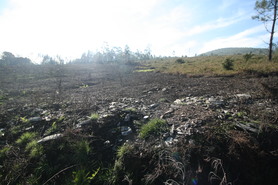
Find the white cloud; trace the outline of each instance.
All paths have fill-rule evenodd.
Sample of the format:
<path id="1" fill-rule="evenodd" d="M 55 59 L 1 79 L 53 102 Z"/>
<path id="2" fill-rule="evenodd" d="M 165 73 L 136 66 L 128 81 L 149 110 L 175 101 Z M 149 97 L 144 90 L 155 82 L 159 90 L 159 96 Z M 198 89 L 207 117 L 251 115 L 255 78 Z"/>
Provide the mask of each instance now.
<path id="1" fill-rule="evenodd" d="M 0 29 L 0 51 L 8 51 L 28 57 L 32 56 L 36 57 L 37 53 L 53 55 L 54 56 L 58 54 L 63 57 L 76 58 L 88 50 L 93 50 L 102 46 L 103 42 L 107 42 L 111 46 L 123 46 L 128 43 L 132 50 L 138 49 L 142 50 L 150 45 L 153 52 L 157 55 L 172 55 L 172 51 L 175 50 L 177 55 L 191 55 L 195 53 L 202 44 L 195 41 L 200 34 L 205 35 L 209 38 L 209 31 L 213 31 L 220 28 L 228 28 L 232 29 L 232 25 L 250 18 L 250 15 L 246 15 L 245 11 L 239 12 L 231 17 L 226 17 L 226 13 L 220 18 L 206 23 L 195 21 L 205 16 L 210 16 L 201 8 L 203 4 L 191 6 L 189 1 L 183 2 L 178 4 L 165 0 L 60 0 L 10 0 L 10 4 L 7 9 L 0 14 L 0 24 L 2 29 Z M 231 37 L 227 38 L 219 38 L 210 42 L 214 45 L 220 45 L 221 42 L 227 43 L 233 40 L 241 40 Z M 226 9 L 232 5 L 229 1 L 223 0 L 221 7 Z M 246 37 L 250 39 L 249 33 L 243 32 L 237 36 L 242 39 Z M 207 42 L 204 47 L 209 47 Z"/>
<path id="2" fill-rule="evenodd" d="M 237 2 L 237 0 L 222 0 L 222 1 L 218 9 L 221 11 L 225 11 Z"/>
<path id="3" fill-rule="evenodd" d="M 139 1 L 133 0 L 120 0 L 116 1 L 110 0 L 97 1 L 93 0 L 41 0 L 11 0 L 9 9 L 5 10 L 3 15 L 0 18 L 0 24 L 3 29 L 0 30 L 0 38 L 1 42 L 0 47 L 0 51 L 7 50 L 13 52 L 19 52 L 23 55 L 28 55 L 28 53 L 47 53 L 51 55 L 69 55 L 73 57 L 77 57 L 83 52 L 89 49 L 99 47 L 105 41 L 111 42 L 117 44 L 122 44 L 140 33 L 141 22 L 161 0 L 143 0 Z"/>
<path id="4" fill-rule="evenodd" d="M 232 17 L 224 18 L 219 18 L 216 20 L 200 25 L 198 25 L 194 27 L 187 32 L 185 34 L 189 36 L 195 35 L 209 31 L 213 30 L 230 26 L 247 18 L 245 17 L 247 16 L 243 16 L 242 13 L 239 13 L 239 14 Z"/>
<path id="5" fill-rule="evenodd" d="M 243 31 L 235 35 L 230 36 L 230 37 L 214 39 L 210 41 L 205 43 L 198 53 L 202 53 L 216 49 L 230 47 L 261 47 L 262 43 L 267 39 L 268 39 L 269 34 L 265 34 L 265 29 L 263 25 L 261 25 Z"/>

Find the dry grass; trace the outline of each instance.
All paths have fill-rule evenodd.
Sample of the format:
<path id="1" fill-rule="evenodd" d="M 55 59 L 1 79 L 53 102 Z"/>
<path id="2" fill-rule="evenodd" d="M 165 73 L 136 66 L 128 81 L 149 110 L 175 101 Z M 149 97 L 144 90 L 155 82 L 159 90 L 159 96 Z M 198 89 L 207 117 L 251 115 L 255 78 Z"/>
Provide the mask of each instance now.
<path id="1" fill-rule="evenodd" d="M 158 71 L 166 73 L 178 74 L 194 75 L 214 76 L 221 75 L 232 75 L 249 72 L 256 73 L 269 73 L 278 72 L 278 62 L 274 60 L 275 61 L 269 62 L 266 56 L 261 56 L 259 55 L 253 56 L 247 63 L 242 55 L 234 55 L 232 56 L 201 56 L 195 57 L 181 58 L 186 62 L 182 64 L 175 62 L 178 58 L 174 58 L 158 59 L 150 61 L 145 62 L 144 65 L 152 66 Z M 221 64 L 228 58 L 234 60 L 234 70 L 225 70 Z"/>

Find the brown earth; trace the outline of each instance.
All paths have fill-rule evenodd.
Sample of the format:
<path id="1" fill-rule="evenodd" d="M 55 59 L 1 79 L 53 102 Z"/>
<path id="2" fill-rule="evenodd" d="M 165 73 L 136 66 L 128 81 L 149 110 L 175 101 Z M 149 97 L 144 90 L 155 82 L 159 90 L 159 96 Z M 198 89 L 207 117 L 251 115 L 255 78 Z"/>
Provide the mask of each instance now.
<path id="1" fill-rule="evenodd" d="M 151 72 L 133 72 L 139 66 L 119 65 L 87 65 L 41 66 L 25 67 L 14 69 L 8 68 L 1 71 L 0 127 L 8 130 L 21 123 L 19 117 L 30 118 L 40 116 L 43 120 L 36 129 L 40 131 L 42 138 L 46 136 L 45 132 L 54 120 L 58 120 L 62 115 L 64 119 L 57 132 L 62 133 L 70 132 L 100 138 L 94 140 L 98 158 L 104 162 L 111 163 L 116 159 L 115 148 L 126 142 L 132 143 L 137 149 L 123 159 L 125 168 L 120 170 L 116 183 L 120 184 L 129 182 L 133 179 L 133 184 L 140 184 L 146 181 L 158 184 L 165 182 L 169 184 L 201 184 L 216 184 L 232 182 L 232 184 L 273 184 L 278 183 L 277 173 L 278 157 L 278 142 L 277 129 L 278 119 L 277 88 L 278 76 L 264 76 L 242 75 L 231 77 L 188 77 L 184 75 L 176 75 Z M 166 119 L 170 131 L 157 138 L 143 142 L 137 138 L 140 128 L 139 124 L 154 118 Z M 129 136 L 111 136 L 110 130 L 116 127 L 118 122 L 124 122 L 126 118 L 126 125 L 131 127 L 133 133 Z M 90 126 L 80 131 L 76 125 L 87 120 L 92 113 L 96 113 L 100 115 L 98 126 Z M 7 133 L 1 140 L 1 146 L 12 142 L 16 136 Z M 107 141 L 111 144 L 110 148 L 103 148 L 103 143 Z M 128 177 L 124 175 L 133 172 L 133 176 Z M 179 153 L 175 158 L 172 153 Z M 160 152 L 156 152 L 153 148 L 157 148 Z M 112 115 L 108 120 L 107 115 Z M 129 121 L 128 116 L 132 116 Z M 108 152 L 106 156 L 103 152 Z M 136 165 L 132 161 L 137 161 Z"/>

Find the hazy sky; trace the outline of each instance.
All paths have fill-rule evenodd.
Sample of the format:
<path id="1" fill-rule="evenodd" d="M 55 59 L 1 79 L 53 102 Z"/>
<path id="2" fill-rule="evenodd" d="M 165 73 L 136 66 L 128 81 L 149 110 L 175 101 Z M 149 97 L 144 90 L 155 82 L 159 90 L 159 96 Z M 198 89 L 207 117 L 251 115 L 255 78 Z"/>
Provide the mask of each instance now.
<path id="1" fill-rule="evenodd" d="M 15 54 L 33 59 L 39 54 L 59 55 L 63 57 L 73 58 L 80 57 L 83 52 L 100 48 L 105 41 L 111 46 L 118 46 L 122 47 L 126 44 L 130 46 L 131 50 L 144 50 L 147 46 L 151 47 L 152 53 L 159 55 L 168 56 L 173 54 L 173 50 L 177 56 L 186 55 L 190 56 L 211 50 L 226 47 L 267 47 L 266 43 L 269 35 L 265 30 L 264 25 L 260 22 L 251 19 L 251 16 L 257 14 L 254 10 L 254 5 L 256 0 L 0 0 L 0 52 L 5 51 L 9 51 Z"/>

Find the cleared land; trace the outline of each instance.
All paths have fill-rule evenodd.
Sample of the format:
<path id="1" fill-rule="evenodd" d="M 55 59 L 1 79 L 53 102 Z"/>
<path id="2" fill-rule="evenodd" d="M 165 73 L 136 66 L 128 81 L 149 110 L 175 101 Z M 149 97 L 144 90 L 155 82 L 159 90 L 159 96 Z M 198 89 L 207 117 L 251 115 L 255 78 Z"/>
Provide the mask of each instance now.
<path id="1" fill-rule="evenodd" d="M 185 59 L 187 63 L 181 64 L 171 63 L 172 67 L 165 60 L 137 65 L 82 65 L 6 67 L 1 69 L 0 113 L 1 145 L 0 157 L 1 171 L 0 182 L 5 184 L 76 184 L 80 181 L 87 184 L 220 184 L 220 182 L 238 184 L 278 184 L 278 156 L 278 137 L 277 69 L 262 73 L 242 73 L 238 75 L 232 71 L 220 73 L 205 72 L 205 60 L 193 74 L 191 70 L 197 68 L 193 58 Z M 217 69 L 222 65 L 218 57 Z M 189 66 L 193 66 L 188 73 L 184 74 Z"/>

